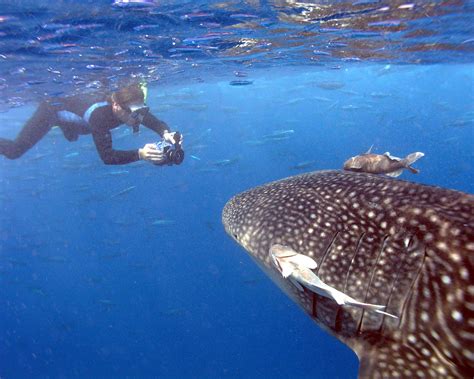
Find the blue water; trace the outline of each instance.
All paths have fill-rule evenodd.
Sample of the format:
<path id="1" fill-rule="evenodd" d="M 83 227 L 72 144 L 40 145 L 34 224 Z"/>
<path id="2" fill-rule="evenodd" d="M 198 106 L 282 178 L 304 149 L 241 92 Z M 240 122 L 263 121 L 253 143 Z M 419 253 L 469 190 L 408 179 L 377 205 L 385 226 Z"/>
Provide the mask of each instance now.
<path id="1" fill-rule="evenodd" d="M 88 135 L 71 144 L 55 129 L 22 158 L 12 161 L 0 157 L 0 377 L 294 377 L 356 377 L 358 362 L 352 351 L 320 329 L 257 268 L 243 250 L 226 235 L 220 221 L 221 208 L 232 195 L 254 186 L 302 172 L 340 167 L 345 159 L 368 150 L 400 156 L 419 150 L 427 155 L 414 165 L 422 171 L 417 176 L 407 172 L 400 178 L 474 193 L 473 167 L 474 85 L 472 27 L 457 22 L 472 10 L 471 2 L 461 3 L 460 9 L 438 5 L 425 11 L 433 16 L 411 20 L 410 28 L 428 30 L 424 48 L 407 53 L 396 43 L 407 30 L 391 30 L 408 15 L 392 14 L 382 17 L 370 8 L 386 6 L 387 2 L 361 2 L 351 8 L 370 7 L 366 14 L 340 13 L 345 4 L 333 2 L 334 9 L 325 8 L 326 22 L 302 9 L 267 1 L 258 8 L 245 3 L 169 3 L 151 8 L 118 9 L 106 1 L 94 2 L 103 12 L 99 24 L 116 17 L 133 25 L 123 32 L 113 24 L 123 43 L 130 43 L 153 11 L 170 24 L 169 29 L 152 30 L 151 35 L 180 35 L 178 46 L 185 47 L 184 40 L 210 31 L 274 42 L 271 49 L 236 52 L 226 34 L 201 50 L 177 54 L 170 46 L 156 48 L 154 54 L 162 56 L 152 62 L 129 51 L 115 56 L 108 50 L 101 62 L 85 53 L 96 54 L 104 40 L 103 49 L 122 49 L 108 44 L 106 29 L 93 36 L 79 33 L 72 42 L 58 36 L 57 44 L 76 43 L 74 50 L 58 57 L 45 53 L 45 25 L 70 24 L 77 18 L 79 25 L 92 25 L 94 9 L 86 17 L 75 8 L 76 2 L 60 2 L 52 8 L 25 1 L 5 14 L 0 33 L 2 104 L 0 136 L 14 138 L 45 93 L 89 91 L 94 88 L 98 77 L 107 77 L 111 86 L 123 76 L 137 74 L 150 78 L 149 105 L 153 113 L 184 134 L 187 157 L 182 166 L 156 167 L 143 162 L 122 166 L 103 166 Z M 114 131 L 115 148 L 139 148 L 157 137 L 145 127 L 137 137 L 124 126 Z M 20 24 L 24 27 L 23 41 L 30 42 L 43 52 L 13 49 L 13 26 Z M 368 36 L 366 29 L 344 31 L 344 23 L 359 25 L 360 17 L 369 17 L 378 34 Z M 293 33 L 317 33 L 275 46 L 282 28 Z M 86 68 L 89 64 L 104 65 L 110 60 L 121 63 L 124 70 Z M 350 58 L 333 45 L 340 38 L 353 45 Z M 245 86 L 230 86 L 232 80 L 247 80 L 253 83 Z M 40 73 L 53 71 L 63 73 L 46 76 Z M 281 14 L 296 16 L 291 22 Z M 448 22 L 438 31 L 440 20 Z M 422 6 L 415 2 L 413 13 Z M 375 54 L 390 51 L 382 57 Z"/>

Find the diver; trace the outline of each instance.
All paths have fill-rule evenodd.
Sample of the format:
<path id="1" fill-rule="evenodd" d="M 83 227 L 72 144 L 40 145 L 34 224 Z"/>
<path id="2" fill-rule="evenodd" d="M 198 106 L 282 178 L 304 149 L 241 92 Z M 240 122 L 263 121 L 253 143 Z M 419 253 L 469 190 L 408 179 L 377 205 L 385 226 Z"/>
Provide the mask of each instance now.
<path id="1" fill-rule="evenodd" d="M 59 127 L 68 141 L 76 141 L 80 135 L 92 134 L 95 145 L 100 157 L 105 164 L 114 165 L 126 164 L 142 160 L 158 165 L 169 164 L 180 164 L 185 155 L 181 148 L 182 136 L 177 132 L 170 132 L 168 125 L 151 114 L 146 104 L 147 86 L 143 83 L 136 83 L 122 88 L 111 94 L 91 94 L 49 99 L 42 102 L 14 140 L 0 138 L 0 153 L 10 159 L 18 158 L 31 148 L 39 141 L 55 126 Z M 133 150 L 113 150 L 111 130 L 123 124 L 132 127 L 134 133 L 138 132 L 139 125 L 143 125 L 159 134 L 167 146 L 167 150 L 157 148 L 157 144 L 152 143 L 146 144 L 141 148 Z M 177 149 L 180 154 L 172 154 Z"/>

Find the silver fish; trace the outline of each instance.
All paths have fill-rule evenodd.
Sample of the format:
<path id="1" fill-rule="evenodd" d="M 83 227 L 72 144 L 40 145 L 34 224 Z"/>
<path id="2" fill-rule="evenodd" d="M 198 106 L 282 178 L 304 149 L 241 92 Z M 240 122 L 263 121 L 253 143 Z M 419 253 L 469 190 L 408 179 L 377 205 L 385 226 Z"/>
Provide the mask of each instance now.
<path id="1" fill-rule="evenodd" d="M 227 233 L 243 246 L 265 273 L 318 324 L 351 348 L 360 359 L 359 377 L 472 377 L 474 372 L 474 258 L 474 196 L 456 191 L 412 183 L 370 174 L 340 171 L 321 171 L 292 177 L 255 188 L 234 197 L 224 207 L 222 218 Z"/>
<path id="2" fill-rule="evenodd" d="M 388 176 L 397 177 L 406 169 L 410 170 L 414 175 L 420 171 L 410 166 L 416 161 L 425 155 L 424 153 L 416 152 L 408 155 L 406 158 L 402 159 L 397 157 L 391 156 L 389 152 L 382 154 L 371 154 L 369 149 L 367 153 L 352 157 L 345 162 L 343 167 L 345 170 L 377 174 L 384 174 Z"/>

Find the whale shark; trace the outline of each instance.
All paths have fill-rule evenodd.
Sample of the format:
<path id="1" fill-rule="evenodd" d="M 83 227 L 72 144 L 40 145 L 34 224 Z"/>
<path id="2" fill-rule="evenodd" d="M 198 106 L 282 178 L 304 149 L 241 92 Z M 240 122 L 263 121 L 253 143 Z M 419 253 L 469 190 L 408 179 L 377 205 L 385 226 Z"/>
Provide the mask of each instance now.
<path id="1" fill-rule="evenodd" d="M 263 271 L 322 328 L 350 347 L 359 357 L 359 378 L 406 377 L 474 377 L 474 196 L 466 193 L 364 173 L 334 170 L 327 170 L 298 175 L 257 187 L 236 195 L 226 203 L 222 213 L 222 221 L 227 233 L 240 244 Z"/>

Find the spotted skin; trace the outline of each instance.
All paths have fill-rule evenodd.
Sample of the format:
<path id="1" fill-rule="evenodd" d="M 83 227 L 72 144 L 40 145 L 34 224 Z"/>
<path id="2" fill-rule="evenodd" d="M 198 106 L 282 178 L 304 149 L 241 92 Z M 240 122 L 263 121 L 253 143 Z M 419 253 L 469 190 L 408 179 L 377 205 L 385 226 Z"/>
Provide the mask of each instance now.
<path id="1" fill-rule="evenodd" d="M 234 197 L 224 207 L 222 218 L 227 233 L 245 248 L 258 265 L 317 323 L 354 350 L 360 361 L 359 376 L 364 378 L 409 377 L 474 377 L 474 196 L 450 190 L 411 183 L 370 174 L 339 171 L 320 171 L 288 178 L 249 190 Z M 399 317 L 393 318 L 352 307 L 341 307 L 331 300 L 308 291 L 301 292 L 290 281 L 283 278 L 272 263 L 269 250 L 275 243 L 287 246 L 299 253 L 312 257 L 318 264 L 315 273 L 327 284 L 362 302 L 386 305 L 386 311 Z"/>

